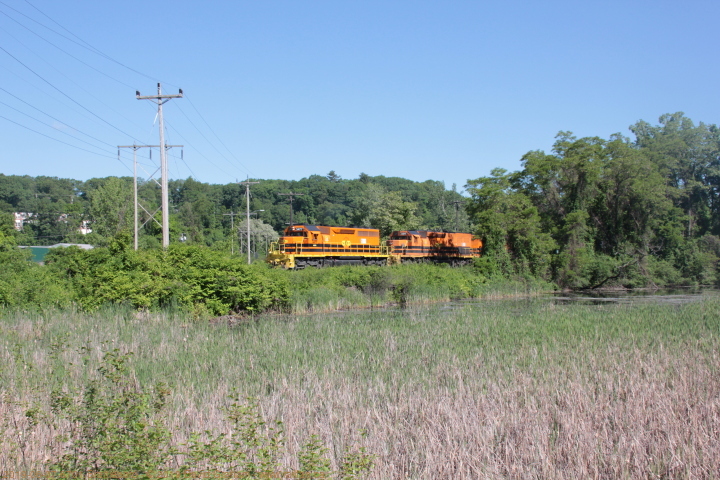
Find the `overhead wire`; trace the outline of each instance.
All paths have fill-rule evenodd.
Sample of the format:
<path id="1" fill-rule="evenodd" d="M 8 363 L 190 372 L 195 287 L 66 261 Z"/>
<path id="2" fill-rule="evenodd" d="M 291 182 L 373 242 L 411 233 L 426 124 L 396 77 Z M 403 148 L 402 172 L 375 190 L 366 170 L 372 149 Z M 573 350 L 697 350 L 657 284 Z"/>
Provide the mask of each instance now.
<path id="1" fill-rule="evenodd" d="M 65 35 L 30 17 L 10 6 L 1 0 L 0 3 L 1 4 L 24 16 L 30 20 L 73 43 L 122 67 L 137 74 L 154 81 L 158 81 L 156 78 L 134 69 L 116 60 L 90 44 L 60 24 L 33 4 L 27 0 L 25 0 L 27 4 L 74 37 L 79 41 L 74 40 Z M 162 82 L 171 85 L 170 83 Z"/>
<path id="2" fill-rule="evenodd" d="M 58 103 L 70 112 L 70 110 L 85 118 L 95 123 L 96 119 L 83 110 L 77 108 L 77 105 L 68 102 L 63 98 L 52 94 L 46 89 L 44 84 L 39 84 L 34 82 L 35 79 L 28 79 L 9 69 L 5 65 L 0 65 L 0 67 L 4 69 L 22 81 L 33 89 L 33 92 L 38 92 L 43 94 L 53 101 Z M 5 89 L 4 91 L 10 95 L 14 95 Z M 16 95 L 15 98 L 19 98 Z"/>
<path id="3" fill-rule="evenodd" d="M 28 117 L 29 118 L 58 132 L 68 136 L 80 142 L 90 146 L 94 148 L 100 148 L 95 145 L 87 141 L 81 139 L 65 131 L 60 130 L 45 122 L 15 108 L 8 104 L 4 102 L 0 101 L 0 104 L 4 105 L 8 108 Z M 107 145 L 113 146 L 105 142 L 101 142 Z M 60 122 L 64 125 L 66 124 Z"/>
<path id="4" fill-rule="evenodd" d="M 0 12 L 4 15 L 31 33 L 39 38 L 62 52 L 75 60 L 96 72 L 118 83 L 131 89 L 135 87 L 125 83 L 111 75 L 105 73 L 96 68 L 82 60 L 68 52 L 51 41 L 29 28 L 10 16 L 6 12 Z M 15 38 L 16 42 L 18 40 Z"/>
<path id="5" fill-rule="evenodd" d="M 0 46 L 0 50 L 4 51 L 5 53 L 36 76 L 46 83 L 61 94 L 80 107 L 104 123 L 123 134 L 129 137 L 135 139 L 132 135 L 125 132 L 104 119 L 93 112 L 78 102 L 47 80 L 9 52 L 4 47 Z"/>
<path id="6" fill-rule="evenodd" d="M 191 124 L 201 135 L 227 162 L 235 167 L 238 165 L 233 165 L 231 161 L 206 137 L 184 111 L 179 105 L 178 108 L 185 117 Z M 226 146 L 201 114 L 197 108 L 187 95 L 183 95 L 185 99 L 187 99 L 190 104 L 204 123 L 227 151 L 234 156 L 231 150 Z M 252 171 L 235 157 L 235 159 L 238 164 L 245 173 L 254 175 Z"/>
<path id="7" fill-rule="evenodd" d="M 78 129 L 64 122 L 44 111 L 24 100 L 20 98 L 8 91 L 2 87 L 0 87 L 0 90 L 11 96 L 17 100 L 23 103 L 33 109 L 39 112 L 53 120 L 69 128 L 98 142 L 112 147 L 113 145 L 110 144 Z M 3 102 L 0 102 L 13 109 L 25 115 L 30 116 L 25 113 L 11 107 Z"/>
<path id="8" fill-rule="evenodd" d="M 209 163 L 217 169 L 226 175 L 232 178 L 232 175 L 227 172 L 222 168 L 209 159 L 209 158 L 187 141 L 187 139 L 178 131 L 174 127 L 171 122 L 165 120 L 164 122 L 166 126 L 170 128 L 181 138 L 188 148 L 192 148 L 194 150 L 203 158 Z"/>
<path id="9" fill-rule="evenodd" d="M 1 118 L 16 125 L 57 142 L 61 143 L 74 148 L 87 152 L 92 154 L 114 159 L 114 157 L 108 155 L 104 155 L 69 143 L 50 136 L 39 131 L 26 126 L 20 123 L 6 117 L 0 114 L 0 118 Z"/>
<path id="10" fill-rule="evenodd" d="M 112 58 L 75 34 L 56 21 L 29 1 L 25 0 L 26 3 L 54 24 L 74 38 L 64 34 L 31 17 L 0 0 L 0 4 L 4 6 L 58 36 L 134 73 L 146 78 L 156 81 L 155 77 L 148 75 Z M 249 174 L 254 173 L 237 158 L 212 128 L 192 101 L 188 99 L 194 110 L 214 136 L 236 161 L 237 165 L 228 159 L 179 106 L 179 110 L 206 142 L 232 166 L 240 169 Z M 58 88 L 0 45 L 0 49 L 33 74 L 73 103 L 94 117 L 137 142 L 134 137 L 108 122 L 78 102 Z M 21 26 L 51 45 L 87 67 L 126 86 L 131 86 L 108 75 L 71 54 L 6 13 L 1 12 L 6 16 Z M 165 123 L 195 151 L 209 163 L 225 175 L 232 176 L 226 171 L 211 160 L 197 148 L 189 143 L 185 137 L 171 124 L 166 119 Z M 189 165 L 182 156 L 182 161 L 194 177 L 195 175 Z M 47 116 L 65 125 L 68 123 Z M 175 86 L 170 82 L 161 82 L 166 85 Z M 45 137 L 52 138 L 37 131 Z M 93 137 L 88 135 L 92 139 L 98 140 Z"/>
<path id="11" fill-rule="evenodd" d="M 36 52 L 15 37 L 8 33 L 8 35 L 25 48 L 32 52 L 53 69 L 68 80 L 73 84 L 106 108 L 112 111 L 116 114 L 122 117 L 129 122 L 134 123 L 134 121 L 126 117 L 121 113 L 116 110 L 91 93 L 72 79 L 56 68 L 49 62 Z M 67 95 L 65 96 L 94 116 L 117 130 L 123 132 L 91 111 Z M 24 66 L 37 75 L 34 71 L 23 65 Z M 38 75 L 43 81 L 45 79 Z M 50 84 L 52 86 L 57 89 L 54 85 Z M 80 62 L 86 65 L 83 61 Z M 89 67 L 95 69 L 93 67 Z"/>

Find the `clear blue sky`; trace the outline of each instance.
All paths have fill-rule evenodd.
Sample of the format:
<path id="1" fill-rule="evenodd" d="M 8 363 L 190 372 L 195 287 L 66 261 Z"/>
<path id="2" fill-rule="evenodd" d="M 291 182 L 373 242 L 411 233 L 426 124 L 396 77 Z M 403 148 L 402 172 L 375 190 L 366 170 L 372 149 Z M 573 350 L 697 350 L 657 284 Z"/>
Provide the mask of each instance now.
<path id="1" fill-rule="evenodd" d="M 344 178 L 357 178 L 360 173 L 445 181 L 446 187 L 488 174 L 495 166 L 517 171 L 523 153 L 538 149 L 549 151 L 559 130 L 569 130 L 580 136 L 631 135 L 627 127 L 641 119 L 655 124 L 661 114 L 682 111 L 695 122 L 718 123 L 720 71 L 717 56 L 719 1 L 441 1 L 305 0 L 200 2 L 196 1 L 100 1 L 0 0 L 0 173 L 80 179 L 132 174 L 131 151 L 125 150 L 118 162 L 116 145 L 159 143 L 154 103 L 135 99 L 135 90 L 150 96 L 160 81 L 166 94 L 183 89 L 186 98 L 169 101 L 164 107 L 168 144 L 184 144 L 183 157 L 174 149 L 170 161 L 170 177 L 225 184 L 246 177 L 296 179 L 333 170 Z M 147 151 L 138 154 L 150 169 Z"/>

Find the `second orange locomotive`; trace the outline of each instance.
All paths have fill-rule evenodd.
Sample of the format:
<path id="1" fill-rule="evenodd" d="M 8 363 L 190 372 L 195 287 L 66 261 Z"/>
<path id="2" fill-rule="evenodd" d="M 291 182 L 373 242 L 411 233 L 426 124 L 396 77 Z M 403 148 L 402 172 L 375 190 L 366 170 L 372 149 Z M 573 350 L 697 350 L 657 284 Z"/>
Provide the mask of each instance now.
<path id="1" fill-rule="evenodd" d="M 455 266 L 470 264 L 472 258 L 481 256 L 482 242 L 469 233 L 445 232 L 422 230 L 393 231 L 387 243 L 390 248 L 390 253 L 393 257 L 397 257 L 401 263 L 410 262 L 422 262 L 445 263 Z"/>

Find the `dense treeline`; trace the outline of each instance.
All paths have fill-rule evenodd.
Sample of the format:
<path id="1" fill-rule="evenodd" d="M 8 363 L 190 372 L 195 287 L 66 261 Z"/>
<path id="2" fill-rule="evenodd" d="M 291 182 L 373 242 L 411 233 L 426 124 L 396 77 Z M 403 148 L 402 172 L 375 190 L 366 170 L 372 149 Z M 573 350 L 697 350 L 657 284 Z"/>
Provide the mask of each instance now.
<path id="1" fill-rule="evenodd" d="M 569 132 L 559 132 L 552 152 L 530 151 L 521 159 L 522 169 L 513 173 L 497 168 L 488 176 L 468 181 L 468 198 L 436 181 L 416 182 L 404 179 L 362 174 L 358 179 L 341 179 L 333 170 L 325 176 L 313 175 L 298 181 L 264 180 L 253 186 L 249 209 L 258 213 L 251 226 L 253 247 L 259 257 L 291 218 L 287 193 L 299 194 L 292 201 L 295 223 L 373 226 L 386 235 L 395 229 L 420 228 L 471 231 L 484 240 L 484 256 L 475 266 L 484 278 L 521 276 L 551 281 L 564 288 L 629 287 L 717 283 L 720 253 L 720 132 L 715 125 L 695 124 L 681 113 L 663 115 L 657 126 L 641 121 L 630 127 L 635 139 L 616 134 L 607 139 L 596 137 L 577 138 Z M 84 181 L 43 177 L 0 176 L 0 211 L 4 212 L 0 254 L 16 259 L 23 256 L 8 245 L 38 245 L 64 242 L 85 243 L 116 250 L 132 225 L 132 179 L 112 177 Z M 226 253 L 237 252 L 244 237 L 245 190 L 241 184 L 209 185 L 191 179 L 171 181 L 171 243 L 180 243 L 181 234 L 196 249 L 191 258 L 203 257 L 210 270 L 226 269 L 237 274 L 240 262 Z M 159 273 L 176 254 L 159 251 L 159 226 L 141 209 L 141 250 L 150 252 L 127 255 L 128 261 L 118 263 L 119 254 L 87 253 L 81 262 L 101 270 L 86 269 L 75 285 L 95 285 L 99 290 L 104 284 L 93 280 L 104 267 L 156 291 L 146 303 L 142 293 L 125 291 L 137 306 L 179 303 L 192 306 L 199 302 L 212 313 L 246 309 L 223 293 L 209 301 L 169 294 L 170 286 L 157 283 L 178 281 L 171 273 Z M 160 204 L 159 189 L 154 183 L 140 183 L 139 196 L 146 211 L 155 211 Z M 30 212 L 35 214 L 22 232 L 13 231 L 9 212 Z M 20 287 L 8 268 L 3 273 L 6 293 Z M 46 295 L 54 291 L 40 276 L 31 281 Z M 89 221 L 94 233 L 83 236 L 77 231 L 82 221 Z M 250 309 L 268 307 L 264 299 Z M 63 278 L 72 279 L 75 274 L 66 270 Z M 32 288 L 19 296 L 33 297 Z M 206 249 L 215 250 L 213 261 Z M 118 287 L 105 293 L 124 291 Z M 12 267 L 24 271 L 31 267 Z"/>
<path id="2" fill-rule="evenodd" d="M 551 155 L 541 151 L 528 152 L 522 159 L 523 170 L 511 173 L 497 168 L 489 176 L 470 181 L 467 190 L 472 197 L 468 209 L 478 234 L 485 238 L 486 268 L 506 271 L 525 272 L 554 279 L 559 285 L 574 288 L 589 288 L 613 285 L 642 286 L 655 284 L 710 283 L 716 281 L 720 242 L 720 132 L 715 125 L 695 124 L 681 113 L 663 115 L 657 127 L 641 121 L 631 127 L 635 141 L 617 134 L 606 140 L 597 137 L 577 138 L 567 131 L 558 134 Z"/>
<path id="3" fill-rule="evenodd" d="M 468 215 L 454 203 L 464 199 L 454 188 L 447 190 L 442 182 L 428 180 L 420 183 L 396 177 L 370 176 L 363 174 L 355 180 L 342 179 L 333 171 L 326 176 L 314 175 L 297 181 L 263 180 L 251 188 L 250 210 L 258 211 L 251 222 L 252 244 L 259 246 L 260 255 L 270 239 L 274 239 L 290 220 L 290 204 L 287 197 L 278 193 L 298 193 L 293 202 L 293 222 L 330 225 L 374 225 L 386 234 L 397 228 L 453 229 L 457 223 L 459 229 L 469 229 Z M 34 213 L 17 242 L 26 245 L 50 245 L 61 242 L 107 245 L 116 234 L 133 228 L 133 181 L 132 177 L 92 179 L 85 182 L 47 177 L 7 176 L 0 174 L 0 211 Z M 171 240 L 177 243 L 183 233 L 188 243 L 200 244 L 231 251 L 230 241 L 245 240 L 236 233 L 246 231 L 245 216 L 245 187 L 236 183 L 221 185 L 206 184 L 190 179 L 169 181 L 171 213 L 170 222 Z M 141 231 L 140 244 L 144 248 L 158 248 L 160 228 L 146 213 L 156 211 L 160 204 L 160 190 L 154 182 L 140 182 L 138 195 L 144 210 L 140 209 L 140 225 L 145 224 Z M 94 233 L 84 236 L 77 232 L 82 221 L 88 221 Z M 235 227 L 236 235 L 231 235 L 231 227 Z"/>

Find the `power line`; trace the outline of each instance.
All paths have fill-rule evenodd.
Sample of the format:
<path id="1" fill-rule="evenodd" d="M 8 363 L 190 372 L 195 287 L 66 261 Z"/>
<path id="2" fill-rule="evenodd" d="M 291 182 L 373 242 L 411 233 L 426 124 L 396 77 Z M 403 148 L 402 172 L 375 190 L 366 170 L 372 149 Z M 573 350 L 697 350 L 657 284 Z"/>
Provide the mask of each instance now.
<path id="1" fill-rule="evenodd" d="M 226 175 L 232 178 L 232 175 L 219 166 L 211 160 L 199 150 L 190 142 L 188 142 L 186 138 L 178 131 L 173 127 L 172 123 L 166 122 L 171 129 L 179 136 L 188 147 L 193 149 L 204 159 L 214 167 Z"/>
<path id="2" fill-rule="evenodd" d="M 90 146 L 94 148 L 100 148 L 95 145 L 91 143 L 81 139 L 65 131 L 56 129 L 53 126 L 46 123 L 25 113 L 18 110 L 13 107 L 8 105 L 0 100 L 0 104 L 4 105 L 9 108 L 23 115 L 24 115 L 37 122 L 58 132 L 68 136 L 78 141 Z"/>
<path id="3" fill-rule="evenodd" d="M 179 105 L 178 108 L 183 115 L 198 132 L 215 150 L 215 151 L 231 165 L 234 167 L 238 167 L 235 165 L 214 145 L 214 143 L 209 140 L 195 124 L 185 113 Z M 241 168 L 245 171 L 243 172 L 248 174 L 251 173 L 244 165 L 240 164 Z M 201 118 L 203 117 L 199 115 L 199 111 L 198 114 Z"/>
<path id="4" fill-rule="evenodd" d="M 34 54 L 54 70 L 61 75 L 86 94 L 102 105 L 104 107 L 113 112 L 127 121 L 133 123 L 133 120 L 129 119 L 123 114 L 119 112 L 112 107 L 103 102 L 102 100 L 91 93 L 86 89 L 53 65 L 42 56 L 13 36 L 9 34 L 8 35 L 12 38 L 18 43 Z M 112 76 L 102 72 L 74 57 L 74 58 L 85 65 L 103 75 L 114 80 L 116 79 Z M 74 102 L 83 108 L 97 118 L 101 119 L 106 123 L 112 126 L 111 124 L 93 113 L 88 109 L 79 104 L 80 103 Z M 119 82 L 120 83 L 130 88 L 134 88 L 132 86 Z M 55 88 L 58 89 L 54 85 L 50 84 Z M 69 55 L 72 57 L 69 53 L 63 52 Z M 41 76 L 40 78 L 44 80 Z"/>
<path id="5" fill-rule="evenodd" d="M 130 67 L 118 61 L 96 48 L 60 24 L 27 0 L 25 2 L 45 17 L 80 41 L 80 42 L 74 40 L 51 28 L 19 11 L 0 0 L 0 3 L 37 24 L 63 38 L 83 48 L 132 72 L 152 80 L 157 81 L 158 79 Z M 171 83 L 163 82 L 169 85 L 173 85 Z"/>
<path id="6" fill-rule="evenodd" d="M 242 168 L 246 170 L 250 175 L 254 173 L 248 169 L 232 152 L 232 150 L 228 148 L 222 140 L 212 128 L 199 111 L 192 101 L 188 97 L 188 101 L 198 115 L 205 124 L 222 145 L 230 154 Z"/>
<path id="7" fill-rule="evenodd" d="M 1 13 L 42 40 L 59 50 L 75 60 L 98 73 L 129 88 L 133 88 L 132 86 L 125 83 L 115 77 L 105 73 L 92 66 L 68 52 L 57 45 L 21 23 L 4 12 L 0 12 Z M 17 38 L 13 37 L 17 42 L 23 44 Z"/>
<path id="8" fill-rule="evenodd" d="M 32 88 L 34 92 L 41 92 L 53 101 L 59 103 L 67 112 L 72 111 L 85 118 L 97 124 L 97 120 L 86 113 L 86 112 L 79 109 L 74 105 L 67 101 L 63 98 L 56 96 L 48 91 L 43 84 L 33 83 L 34 78 L 30 80 L 22 77 L 15 72 L 9 69 L 4 65 L 0 65 L 4 69 L 25 83 Z M 6 90 L 3 91 L 16 98 L 19 98 Z"/>
<path id="9" fill-rule="evenodd" d="M 99 116 L 88 109 L 55 86 L 50 82 L 37 73 L 5 49 L 4 47 L 0 46 L 0 50 L 4 51 L 6 54 L 50 86 L 56 90 L 61 94 L 86 111 L 95 117 L 108 125 L 114 129 L 122 133 L 130 138 L 134 138 L 133 136 L 125 132 L 103 119 Z"/>
<path id="10" fill-rule="evenodd" d="M 0 86 L 0 90 L 4 91 L 18 100 L 64 126 L 69 128 L 98 142 L 110 146 L 114 146 L 110 144 L 77 129 L 31 105 L 23 100 L 8 92 Z M 59 132 L 72 137 L 82 142 L 92 146 L 90 143 L 80 139 L 64 131 L 56 129 L 52 126 L 34 117 L 11 106 L 4 102 L 0 101 L 0 103 L 13 110 L 34 120 Z"/>
<path id="11" fill-rule="evenodd" d="M 63 141 L 55 138 L 33 129 L 1 115 L 0 114 L 0 118 L 1 118 L 14 124 L 21 127 L 55 141 L 74 148 L 96 155 L 108 158 L 115 158 L 109 155 L 105 155 L 95 152 L 86 149 Z"/>
<path id="12" fill-rule="evenodd" d="M 53 28 L 0 0 L 0 5 L 4 5 L 9 12 L 0 12 L 8 18 L 26 30 L 85 66 L 125 86 L 130 86 L 70 53 L 55 42 L 35 29 L 28 22 L 22 21 L 21 17 L 49 32 L 88 51 L 143 77 L 155 79 L 156 78 L 139 71 L 109 56 L 68 29 L 30 2 L 26 0 L 27 4 L 58 28 Z M 237 158 L 212 128 L 202 115 L 196 106 L 191 102 L 193 109 L 205 125 L 224 148 L 228 151 L 234 162 L 221 152 L 214 142 L 209 139 L 192 119 L 179 107 L 182 114 L 210 146 L 233 167 L 239 167 L 245 173 L 251 173 L 250 169 Z M 5 48 L 0 47 L 8 55 L 38 78 L 88 113 L 123 134 L 136 141 L 134 137 L 97 115 L 62 91 L 12 54 Z M 229 175 L 224 169 L 220 167 L 193 145 L 171 125 L 170 127 L 192 148 L 204 159 L 220 171 Z M 180 160 L 193 176 L 197 177 L 182 155 Z M 102 143 L 107 144 L 79 130 L 74 129 L 79 133 Z M 48 115 L 48 117 L 65 125 L 66 123 Z M 130 120 L 118 113 L 123 119 Z M 102 104 L 102 100 L 93 97 Z M 10 11 L 14 12 L 14 15 L 9 15 Z M 22 45 L 31 50 L 16 39 Z M 73 83 L 82 89 L 77 83 Z M 167 81 L 167 85 L 173 85 Z M 42 113 L 47 114 L 31 106 Z M 87 95 L 92 95 L 86 91 Z"/>

